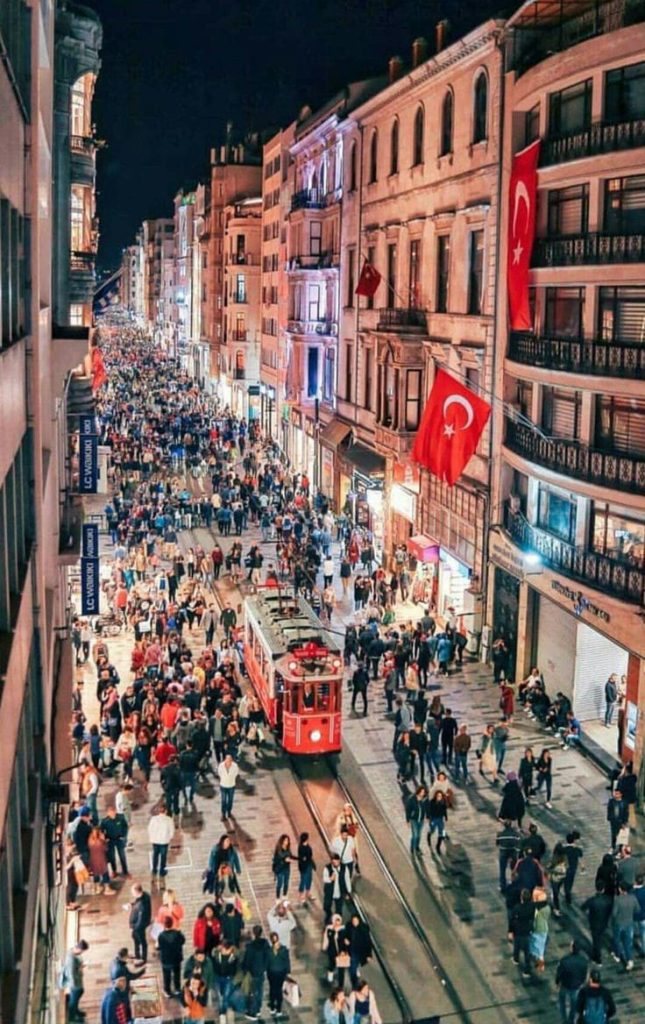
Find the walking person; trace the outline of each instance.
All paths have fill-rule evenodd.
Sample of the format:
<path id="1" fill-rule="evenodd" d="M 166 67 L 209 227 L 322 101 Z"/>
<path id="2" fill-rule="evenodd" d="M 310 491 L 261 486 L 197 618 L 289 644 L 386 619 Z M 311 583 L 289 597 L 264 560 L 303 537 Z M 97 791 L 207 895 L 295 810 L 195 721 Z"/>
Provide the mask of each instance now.
<path id="1" fill-rule="evenodd" d="M 522 790 L 524 795 L 526 805 L 530 805 L 530 797 L 534 794 L 533 784 L 535 768 L 536 767 L 534 758 L 532 748 L 528 747 L 524 750 L 524 754 L 520 761 L 518 772 Z"/>
<path id="2" fill-rule="evenodd" d="M 162 970 L 164 994 L 169 998 L 181 992 L 181 968 L 183 957 L 183 949 L 185 938 L 182 932 L 174 926 L 174 921 L 171 916 L 167 916 L 164 921 L 162 931 L 158 937 L 159 956 Z"/>
<path id="3" fill-rule="evenodd" d="M 429 824 L 428 837 L 428 843 L 432 849 L 431 838 L 435 831 L 437 832 L 436 852 L 440 855 L 442 844 L 446 838 L 446 829 L 448 813 L 448 807 L 446 797 L 442 789 L 437 789 L 432 798 L 427 801 L 426 814 Z"/>
<path id="4" fill-rule="evenodd" d="M 621 886 L 617 895 L 615 896 L 610 920 L 612 925 L 612 957 L 618 963 L 622 962 L 628 972 L 632 970 L 634 965 L 633 958 L 634 934 L 635 922 L 640 914 L 640 904 L 633 892 Z"/>
<path id="5" fill-rule="evenodd" d="M 591 957 L 595 964 L 600 966 L 602 962 L 602 949 L 603 939 L 611 918 L 613 905 L 613 897 L 606 892 L 604 883 L 596 880 L 596 892 L 583 903 L 581 909 L 586 913 L 591 936 Z"/>
<path id="6" fill-rule="evenodd" d="M 382 1024 L 382 1019 L 377 1004 L 375 995 L 366 980 L 360 979 L 353 990 L 350 994 L 347 1000 L 348 1015 L 350 1020 L 357 1021 L 367 1020 L 372 1024 Z"/>
<path id="7" fill-rule="evenodd" d="M 477 754 L 479 761 L 479 774 L 484 777 L 488 771 L 491 773 L 493 785 L 496 785 L 498 781 L 497 759 L 495 754 L 493 737 L 494 727 L 490 724 L 485 727 Z"/>
<path id="8" fill-rule="evenodd" d="M 146 933 L 152 919 L 151 896 L 145 891 L 140 883 L 136 883 L 131 890 L 132 900 L 127 906 L 129 913 L 129 925 L 133 942 L 135 961 L 143 965 L 147 962 L 148 946 Z"/>
<path id="9" fill-rule="evenodd" d="M 148 835 L 152 849 L 151 878 L 154 885 L 158 877 L 162 885 L 167 872 L 167 859 L 169 846 L 175 834 L 175 825 L 173 820 L 167 812 L 165 805 L 161 804 L 157 811 L 151 817 L 148 824 Z"/>
<path id="10" fill-rule="evenodd" d="M 555 982 L 558 987 L 558 1003 L 562 1024 L 575 1024 L 578 994 L 587 979 L 588 963 L 587 959 L 581 952 L 578 944 L 574 939 L 571 943 L 569 953 L 560 959 L 556 969 Z"/>
<path id="11" fill-rule="evenodd" d="M 628 822 L 629 808 L 626 802 L 623 801 L 622 792 L 616 788 L 608 801 L 606 815 L 610 830 L 611 850 L 615 854 L 618 842 L 619 834 L 626 827 Z"/>
<path id="12" fill-rule="evenodd" d="M 463 775 L 463 780 L 465 784 L 469 781 L 468 766 L 468 753 L 472 745 L 472 741 L 468 731 L 467 725 L 464 724 L 459 727 L 458 733 L 454 741 L 454 747 L 455 761 L 454 772 L 455 780 L 459 781 L 460 775 Z"/>
<path id="13" fill-rule="evenodd" d="M 535 913 L 535 905 L 532 901 L 532 893 L 527 889 L 523 889 L 520 894 L 520 900 L 511 913 L 509 933 L 513 936 L 513 961 L 516 965 L 520 966 L 520 955 L 523 959 L 523 965 L 522 976 L 526 978 L 531 977 L 530 939 L 533 929 Z"/>
<path id="14" fill-rule="evenodd" d="M 239 767 L 233 758 L 232 754 L 227 753 L 222 762 L 218 765 L 217 772 L 220 782 L 221 813 L 221 817 L 223 821 L 232 815 L 236 784 L 239 776 Z"/>
<path id="15" fill-rule="evenodd" d="M 298 890 L 300 903 L 306 903 L 315 899 L 311 892 L 313 879 L 313 872 L 317 869 L 313 857 L 313 851 L 309 841 L 309 832 L 304 832 L 300 835 L 297 853 L 298 866 L 300 878 Z"/>
<path id="16" fill-rule="evenodd" d="M 452 760 L 455 737 L 458 731 L 458 723 L 453 717 L 451 708 L 447 708 L 441 724 L 441 734 L 442 762 L 447 767 L 451 764 Z"/>
<path id="17" fill-rule="evenodd" d="M 423 830 L 423 824 L 426 818 L 427 806 L 427 790 L 424 784 L 417 787 L 416 792 L 409 797 L 406 804 L 406 819 L 410 825 L 411 832 L 410 837 L 410 851 L 412 855 L 416 854 L 422 856 L 420 844 Z"/>
<path id="18" fill-rule="evenodd" d="M 286 834 L 282 834 L 277 841 L 274 851 L 272 863 L 272 871 L 276 881 L 276 899 L 287 896 L 290 877 L 291 862 L 298 859 L 292 854 L 290 837 Z"/>
<path id="19" fill-rule="evenodd" d="M 61 973 L 59 987 L 67 992 L 67 1018 L 68 1024 L 76 1024 L 85 1020 L 86 1014 L 80 1008 L 80 1002 L 84 992 L 84 983 L 83 974 L 84 968 L 83 955 L 89 948 L 88 942 L 81 939 L 67 952 Z"/>
<path id="20" fill-rule="evenodd" d="M 264 983 L 268 968 L 270 955 L 270 943 L 263 935 L 263 928 L 259 925 L 254 925 L 252 932 L 253 938 L 246 944 L 242 965 L 242 969 L 250 974 L 251 980 L 247 1003 L 248 1011 L 246 1015 L 247 1019 L 258 1020 L 261 1012 L 264 989 Z"/>
<path id="21" fill-rule="evenodd" d="M 553 761 L 551 753 L 548 748 L 544 748 L 539 756 L 536 767 L 537 773 L 536 794 L 539 794 L 544 784 L 546 798 L 545 807 L 551 810 L 552 806 L 551 800 L 552 798 L 552 781 Z"/>
<path id="22" fill-rule="evenodd" d="M 267 973 L 269 992 L 269 1009 L 272 1016 L 277 1019 L 282 1018 L 283 992 L 284 983 L 291 970 L 290 952 L 288 948 L 281 943 L 278 932 L 272 931 L 269 936 L 270 948 L 268 956 Z"/>
<path id="23" fill-rule="evenodd" d="M 583 986 L 578 994 L 576 1007 L 579 1021 L 591 1024 L 603 1024 L 616 1015 L 616 1006 L 612 995 L 608 989 L 601 984 L 600 970 L 594 969 L 590 973 L 588 984 Z"/>

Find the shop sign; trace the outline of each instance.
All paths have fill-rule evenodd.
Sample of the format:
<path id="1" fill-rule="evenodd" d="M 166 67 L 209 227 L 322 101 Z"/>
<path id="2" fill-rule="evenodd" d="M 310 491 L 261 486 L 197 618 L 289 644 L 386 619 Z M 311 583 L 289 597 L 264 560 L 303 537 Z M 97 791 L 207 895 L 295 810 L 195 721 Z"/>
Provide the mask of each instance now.
<path id="1" fill-rule="evenodd" d="M 630 749 L 635 751 L 636 741 L 636 736 L 638 721 L 638 707 L 632 701 L 626 701 L 624 745 Z"/>
<path id="2" fill-rule="evenodd" d="M 100 592 L 99 558 L 81 557 L 81 602 L 83 615 L 99 614 Z"/>
<path id="3" fill-rule="evenodd" d="M 509 543 L 499 534 L 491 534 L 490 539 L 489 556 L 492 562 L 511 574 L 523 580 L 525 568 L 522 555 Z"/>
<path id="4" fill-rule="evenodd" d="M 370 521 L 370 513 L 368 503 L 362 500 L 359 500 L 356 507 L 356 521 L 358 525 L 368 528 Z"/>
<path id="5" fill-rule="evenodd" d="M 393 480 L 398 484 L 417 494 L 420 492 L 420 467 L 412 463 L 395 462 L 393 466 Z"/>
<path id="6" fill-rule="evenodd" d="M 416 516 L 416 495 L 406 488 L 396 483 L 392 485 L 390 497 L 390 506 L 392 510 L 402 516 L 414 524 Z"/>
<path id="7" fill-rule="evenodd" d="M 79 492 L 85 494 L 92 494 L 97 492 L 98 476 L 98 436 L 94 433 L 80 433 L 79 438 Z"/>
<path id="8" fill-rule="evenodd" d="M 99 558 L 99 528 L 97 524 L 91 523 L 83 524 L 82 531 L 82 556 L 86 558 Z"/>
<path id="9" fill-rule="evenodd" d="M 572 602 L 574 614 L 579 618 L 585 611 L 606 623 L 610 622 L 610 615 L 605 611 L 591 602 L 583 595 L 581 591 L 576 591 L 562 584 L 558 581 L 552 581 L 551 585 L 553 590 L 560 595 L 566 598 Z"/>

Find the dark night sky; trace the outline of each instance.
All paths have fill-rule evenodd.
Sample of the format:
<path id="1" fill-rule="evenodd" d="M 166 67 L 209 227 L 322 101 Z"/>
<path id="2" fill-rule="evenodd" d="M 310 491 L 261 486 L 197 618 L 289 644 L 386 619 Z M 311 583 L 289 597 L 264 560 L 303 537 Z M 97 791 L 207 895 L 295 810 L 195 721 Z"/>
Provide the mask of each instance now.
<path id="1" fill-rule="evenodd" d="M 220 142 L 228 119 L 241 131 L 288 124 L 306 102 L 315 108 L 348 81 L 383 73 L 389 56 L 397 52 L 407 60 L 413 37 L 424 34 L 432 47 L 435 23 L 442 17 L 450 18 L 452 41 L 505 6 L 504 0 L 228 0 L 86 0 L 100 15 L 104 25 L 103 64 L 97 85 L 94 113 L 98 136 L 108 142 L 98 161 L 98 208 L 101 230 L 99 264 L 104 269 L 118 265 L 121 248 L 133 241 L 136 229 L 144 218 L 170 215 L 175 191 L 205 177 L 210 147 Z"/>

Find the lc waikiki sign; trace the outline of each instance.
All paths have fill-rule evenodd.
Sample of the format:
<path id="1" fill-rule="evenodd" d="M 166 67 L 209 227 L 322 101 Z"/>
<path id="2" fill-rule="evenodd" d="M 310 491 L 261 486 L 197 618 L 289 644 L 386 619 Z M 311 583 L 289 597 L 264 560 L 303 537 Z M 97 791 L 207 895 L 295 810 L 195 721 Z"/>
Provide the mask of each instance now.
<path id="1" fill-rule="evenodd" d="M 95 423 L 93 415 L 84 415 L 80 417 L 79 442 L 79 492 L 86 494 L 96 493 L 98 480 L 98 436 L 95 430 Z"/>

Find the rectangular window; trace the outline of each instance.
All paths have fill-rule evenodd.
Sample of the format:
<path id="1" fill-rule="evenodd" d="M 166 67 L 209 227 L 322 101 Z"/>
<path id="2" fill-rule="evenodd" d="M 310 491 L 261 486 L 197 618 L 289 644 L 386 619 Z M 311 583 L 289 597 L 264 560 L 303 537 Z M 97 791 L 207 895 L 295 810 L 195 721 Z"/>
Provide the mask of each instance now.
<path id="1" fill-rule="evenodd" d="M 560 189 L 548 191 L 548 232 L 550 236 L 562 236 L 583 234 L 587 231 L 588 217 L 588 186 L 587 183 Z"/>
<path id="2" fill-rule="evenodd" d="M 82 304 L 71 303 L 69 309 L 70 325 L 75 326 L 83 326 L 83 308 Z"/>
<path id="3" fill-rule="evenodd" d="M 480 373 L 479 369 L 471 368 L 466 368 L 466 381 L 467 385 L 475 394 L 479 394 L 480 384 Z"/>
<path id="4" fill-rule="evenodd" d="M 88 136 L 89 132 L 87 124 L 86 109 L 85 84 L 83 75 L 72 87 L 71 94 L 71 134 L 74 136 Z"/>
<path id="5" fill-rule="evenodd" d="M 397 247 L 396 243 L 390 243 L 387 247 L 387 308 L 396 308 L 396 299 L 397 295 L 396 291 L 397 263 Z"/>
<path id="6" fill-rule="evenodd" d="M 308 320 L 313 321 L 318 321 L 320 318 L 320 287 L 317 285 L 310 285 L 308 289 Z"/>
<path id="7" fill-rule="evenodd" d="M 319 395 L 319 350 L 317 346 L 309 346 L 308 350 L 307 367 L 307 396 L 310 398 L 317 398 Z"/>
<path id="8" fill-rule="evenodd" d="M 576 503 L 550 490 L 545 485 L 540 485 L 538 505 L 538 525 L 544 529 L 570 543 L 575 543 L 576 517 Z"/>
<path id="9" fill-rule="evenodd" d="M 525 113 L 525 145 L 528 145 L 539 138 L 539 134 L 540 104 L 538 103 Z"/>
<path id="10" fill-rule="evenodd" d="M 548 436 L 572 440 L 580 437 L 580 422 L 581 400 L 580 393 L 572 391 L 545 386 L 542 393 L 542 414 L 541 427 Z"/>
<path id="11" fill-rule="evenodd" d="M 335 391 L 335 352 L 333 348 L 328 348 L 325 350 L 324 365 L 324 400 L 328 403 L 333 403 Z"/>
<path id="12" fill-rule="evenodd" d="M 440 235 L 437 240 L 437 284 L 436 311 L 440 313 L 448 312 L 449 284 L 450 258 L 450 235 Z"/>
<path id="13" fill-rule="evenodd" d="M 418 429 L 419 424 L 421 400 L 421 380 L 422 374 L 421 370 L 408 370 L 406 376 L 405 411 L 405 429 L 409 431 L 414 431 Z"/>
<path id="14" fill-rule="evenodd" d="M 312 221 L 310 224 L 310 256 L 320 256 L 322 251 L 322 222 Z"/>
<path id="15" fill-rule="evenodd" d="M 345 396 L 346 400 L 351 402 L 353 397 L 353 371 L 354 347 L 351 342 L 347 342 L 345 348 Z"/>
<path id="16" fill-rule="evenodd" d="M 371 266 L 375 266 L 375 246 L 370 246 L 367 250 L 367 261 Z M 367 297 L 366 302 L 366 309 L 374 309 L 374 295 Z"/>
<path id="17" fill-rule="evenodd" d="M 598 335 L 604 341 L 624 341 L 645 344 L 645 287 L 604 287 L 599 290 L 599 316 Z"/>
<path id="18" fill-rule="evenodd" d="M 246 325 L 245 314 L 236 314 L 235 327 L 235 341 L 246 341 Z"/>
<path id="19" fill-rule="evenodd" d="M 596 397 L 596 419 L 595 446 L 605 451 L 615 451 L 631 455 L 635 457 L 645 455 L 645 402 L 635 399 L 601 396 Z"/>
<path id="20" fill-rule="evenodd" d="M 365 362 L 364 367 L 364 408 L 370 412 L 373 407 L 373 361 L 374 353 L 372 348 L 366 348 L 364 351 Z"/>
<path id="21" fill-rule="evenodd" d="M 82 186 L 72 186 L 71 192 L 70 215 L 70 223 L 71 235 L 70 246 L 72 253 L 79 253 L 86 251 L 85 222 L 85 208 L 84 195 L 85 191 Z"/>
<path id="22" fill-rule="evenodd" d="M 420 297 L 419 293 L 420 277 L 420 241 L 417 239 L 412 239 L 409 245 L 409 288 L 408 301 L 409 307 L 415 309 L 420 307 Z"/>
<path id="23" fill-rule="evenodd" d="M 469 246 L 469 276 L 468 299 L 468 315 L 480 315 L 482 310 L 483 272 L 484 254 L 484 231 L 480 230 L 470 231 Z"/>
<path id="24" fill-rule="evenodd" d="M 605 188 L 604 228 L 608 233 L 642 234 L 645 230 L 645 175 L 635 175 L 624 178 L 614 178 L 606 181 Z"/>
<path id="25" fill-rule="evenodd" d="M 355 249 L 349 248 L 347 251 L 347 297 L 346 306 L 349 308 L 353 308 L 354 304 L 355 285 Z"/>
<path id="26" fill-rule="evenodd" d="M 592 511 L 592 524 L 591 543 L 593 550 L 633 566 L 645 566 L 645 520 L 635 518 L 632 513 L 594 503 Z"/>
<path id="27" fill-rule="evenodd" d="M 546 288 L 545 317 L 545 336 L 551 338 L 582 338 L 585 288 Z"/>
<path id="28" fill-rule="evenodd" d="M 246 295 L 246 276 L 242 274 L 237 274 L 236 278 L 235 297 L 234 301 L 237 303 L 246 303 L 247 300 Z"/>
<path id="29" fill-rule="evenodd" d="M 592 81 L 589 79 L 549 96 L 549 136 L 560 136 L 584 130 L 590 127 L 591 118 Z"/>
<path id="30" fill-rule="evenodd" d="M 245 256 L 245 235 L 239 233 L 236 237 L 236 255 L 238 263 L 243 263 Z"/>
<path id="31" fill-rule="evenodd" d="M 645 61 L 608 71 L 605 76 L 605 121 L 613 124 L 645 118 Z"/>

